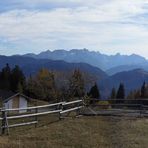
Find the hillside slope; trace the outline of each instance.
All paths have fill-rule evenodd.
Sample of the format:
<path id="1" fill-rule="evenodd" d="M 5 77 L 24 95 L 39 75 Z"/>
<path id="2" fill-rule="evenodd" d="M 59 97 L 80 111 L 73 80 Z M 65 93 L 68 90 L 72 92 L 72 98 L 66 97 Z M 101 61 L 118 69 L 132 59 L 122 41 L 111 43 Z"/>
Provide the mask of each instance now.
<path id="1" fill-rule="evenodd" d="M 148 82 L 148 71 L 146 71 L 142 69 L 136 69 L 134 70 L 121 72 L 113 75 L 104 80 L 101 81 L 100 86 L 103 91 L 106 92 L 106 95 L 110 95 L 111 90 L 114 86 L 117 89 L 119 85 L 121 82 L 124 83 L 125 87 L 126 94 L 131 90 L 136 89 L 141 87 L 144 81 Z"/>
<path id="2" fill-rule="evenodd" d="M 3 68 L 6 64 L 7 63 L 11 66 L 9 67 L 14 67 L 15 65 L 19 65 L 25 74 L 25 75 L 29 76 L 31 73 L 31 75 L 35 74 L 38 70 L 42 68 L 46 68 L 52 71 L 64 71 L 62 72 L 73 71 L 75 69 L 80 69 L 82 71 L 92 75 L 96 77 L 100 80 L 101 79 L 103 79 L 107 77 L 107 74 L 105 72 L 98 68 L 90 65 L 89 64 L 81 63 L 68 63 L 64 61 L 58 61 L 46 59 L 36 59 L 28 57 L 16 56 L 0 56 L 0 69 Z"/>

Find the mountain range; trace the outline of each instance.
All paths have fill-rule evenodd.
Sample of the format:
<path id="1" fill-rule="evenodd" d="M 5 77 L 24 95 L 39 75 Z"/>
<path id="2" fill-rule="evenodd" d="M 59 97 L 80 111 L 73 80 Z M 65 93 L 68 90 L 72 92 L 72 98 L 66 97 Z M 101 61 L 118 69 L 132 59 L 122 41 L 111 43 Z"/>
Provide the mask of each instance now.
<path id="1" fill-rule="evenodd" d="M 140 56 L 134 54 L 129 56 L 125 55 L 122 55 L 118 54 L 110 56 L 102 54 L 98 52 L 94 52 L 86 50 L 87 49 L 79 50 L 74 49 L 70 51 L 61 50 L 51 51 L 46 51 L 39 54 L 31 54 L 8 56 L 0 56 L 0 69 L 4 67 L 8 62 L 11 67 L 14 67 L 15 65 L 19 65 L 25 74 L 26 76 L 33 75 L 40 69 L 42 68 L 46 68 L 52 71 L 61 71 L 63 72 L 72 71 L 75 69 L 79 69 L 95 78 L 95 80 L 98 84 L 103 98 L 105 98 L 110 95 L 111 90 L 114 86 L 117 89 L 120 83 L 122 82 L 125 84 L 126 92 L 127 93 L 131 90 L 135 89 L 140 88 L 142 84 L 144 81 L 148 82 L 148 61 L 144 58 Z"/>
<path id="2" fill-rule="evenodd" d="M 120 83 L 123 83 L 125 87 L 126 93 L 127 95 L 131 90 L 135 90 L 141 88 L 142 85 L 144 81 L 147 82 L 148 82 L 148 71 L 146 71 L 142 69 L 135 69 L 133 70 L 120 72 L 108 77 L 108 78 L 105 79 L 100 82 L 100 87 L 102 91 L 102 92 L 106 92 L 106 93 L 108 96 L 112 88 L 116 88 L 117 91 L 117 87 L 118 89 Z"/>
<path id="3" fill-rule="evenodd" d="M 108 56 L 110 55 L 101 54 L 100 52 L 90 51 L 86 49 L 80 49 L 82 50 L 74 49 L 73 49 L 69 51 L 63 50 L 56 50 L 52 51 L 48 50 L 40 53 L 38 54 L 36 54 L 30 53 L 22 56 L 37 58 L 35 59 L 46 59 L 59 60 L 63 60 L 67 62 L 78 63 L 82 62 L 85 63 L 95 66 L 105 71 L 109 74 L 114 74 L 117 72 L 121 72 L 120 70 L 120 66 L 124 66 L 124 69 L 122 70 L 131 70 L 137 68 L 142 68 L 146 70 L 148 70 L 148 60 L 141 56 L 134 54 L 127 56 L 129 55 L 122 55 L 118 53 L 119 54 L 113 55 Z M 114 71 L 116 72 L 113 72 Z"/>
<path id="4" fill-rule="evenodd" d="M 11 66 L 9 67 L 13 67 L 18 64 L 23 71 L 26 76 L 33 75 L 37 73 L 41 68 L 46 68 L 51 71 L 63 71 L 61 72 L 73 71 L 75 69 L 79 69 L 84 72 L 85 72 L 94 76 L 100 80 L 101 80 L 107 77 L 108 76 L 105 72 L 98 68 L 85 63 L 68 63 L 64 61 L 60 60 L 41 59 L 35 59 L 30 57 L 16 56 L 0 56 L 0 69 L 2 69 L 6 64 L 7 63 Z"/>

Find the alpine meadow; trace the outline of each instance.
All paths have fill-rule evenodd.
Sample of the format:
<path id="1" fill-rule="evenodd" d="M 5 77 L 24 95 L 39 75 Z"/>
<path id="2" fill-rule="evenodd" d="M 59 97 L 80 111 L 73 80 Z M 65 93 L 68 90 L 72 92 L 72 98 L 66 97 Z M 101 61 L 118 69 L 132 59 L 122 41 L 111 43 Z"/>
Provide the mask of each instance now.
<path id="1" fill-rule="evenodd" d="M 0 148 L 148 148 L 148 46 L 147 42 L 148 34 L 148 0 L 89 0 L 85 1 L 81 0 L 5 0 L 0 2 L 0 130 Z"/>

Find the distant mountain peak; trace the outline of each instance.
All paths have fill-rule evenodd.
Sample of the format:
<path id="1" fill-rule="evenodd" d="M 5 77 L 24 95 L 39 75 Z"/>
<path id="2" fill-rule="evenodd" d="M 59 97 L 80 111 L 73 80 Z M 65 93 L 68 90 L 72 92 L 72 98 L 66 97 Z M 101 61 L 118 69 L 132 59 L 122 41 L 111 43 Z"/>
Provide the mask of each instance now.
<path id="1" fill-rule="evenodd" d="M 53 51 L 49 50 L 47 50 L 36 55 L 34 54 L 28 54 L 24 56 L 27 56 L 39 59 L 44 59 L 59 60 L 63 60 L 67 62 L 74 63 L 85 63 L 95 66 L 104 70 L 110 69 L 118 66 L 125 65 L 139 65 L 138 69 L 139 68 L 141 68 L 141 65 L 148 65 L 148 61 L 143 57 L 135 54 L 129 55 L 122 55 L 119 53 L 118 53 L 115 55 L 111 55 L 111 56 L 103 54 L 97 51 L 91 51 L 88 49 L 85 48 L 81 49 L 73 49 L 69 50 L 59 49 Z M 142 68 L 144 68 L 143 66 Z"/>
<path id="2" fill-rule="evenodd" d="M 121 54 L 120 53 L 116 53 L 115 57 L 116 56 L 121 56 Z"/>

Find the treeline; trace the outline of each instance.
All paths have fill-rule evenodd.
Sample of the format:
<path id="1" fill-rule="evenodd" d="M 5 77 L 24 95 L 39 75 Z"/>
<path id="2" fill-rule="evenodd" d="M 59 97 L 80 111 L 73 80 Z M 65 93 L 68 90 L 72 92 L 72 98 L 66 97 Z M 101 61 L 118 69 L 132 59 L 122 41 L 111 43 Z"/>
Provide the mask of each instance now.
<path id="1" fill-rule="evenodd" d="M 145 81 L 142 86 L 140 86 L 142 87 L 136 90 L 130 91 L 130 92 L 127 97 L 129 100 L 129 98 L 134 99 L 143 98 L 144 99 L 148 98 L 148 85 Z"/>
<path id="2" fill-rule="evenodd" d="M 125 97 L 125 87 L 123 83 L 120 83 L 118 90 L 117 90 L 114 88 L 112 89 L 110 97 L 112 99 L 124 99 Z"/>
<path id="3" fill-rule="evenodd" d="M 31 77 L 27 80 L 27 84 L 26 91 L 27 95 L 31 96 L 34 98 L 40 99 L 48 101 L 69 101 L 74 99 L 75 98 L 81 98 L 88 94 L 88 96 L 98 98 L 100 97 L 100 94 L 96 83 L 92 86 L 89 92 L 86 91 L 86 88 L 88 84 L 85 80 L 84 78 L 85 76 L 79 69 L 75 69 L 74 71 L 69 74 L 63 76 L 61 72 L 52 72 L 46 69 L 41 69 L 35 76 Z"/>
<path id="4" fill-rule="evenodd" d="M 52 71 L 52 72 L 44 68 L 38 71 L 38 73 L 34 75 L 29 77 L 29 78 L 24 75 L 20 67 L 18 66 L 13 67 L 15 68 L 10 68 L 9 64 L 5 64 L 7 65 L 0 71 L 0 89 L 6 90 L 10 90 L 16 93 L 18 92 L 23 93 L 32 98 L 37 99 L 49 101 L 52 101 L 71 100 L 75 98 L 79 98 L 84 97 L 92 100 L 93 99 L 100 99 L 101 97 L 100 91 L 94 78 L 94 80 L 93 81 L 92 77 L 85 73 L 80 71 L 79 69 L 75 69 L 74 71 L 70 72 L 64 72 Z M 135 99 L 144 98 L 142 99 L 148 98 L 148 85 L 145 81 L 140 88 L 136 90 L 130 91 L 128 95 L 126 95 L 125 88 L 124 84 L 122 83 L 120 84 L 118 89 L 113 88 L 111 92 L 111 95 L 107 98 L 112 99 Z"/>
<path id="5" fill-rule="evenodd" d="M 26 78 L 19 66 L 15 66 L 12 70 L 8 64 L 0 71 L 0 89 L 6 90 L 10 90 L 17 93 L 18 92 L 23 93 L 32 98 L 37 99 L 49 101 L 71 100 L 76 97 L 76 98 L 80 98 L 85 96 L 86 95 L 90 97 L 90 98 L 94 98 L 99 99 L 100 97 L 100 92 L 97 85 L 94 81 L 90 81 L 89 76 L 77 69 L 71 72 L 64 72 L 66 73 L 58 72 L 56 71 L 52 72 L 44 68 L 38 71 L 38 73 L 34 75 Z"/>
<path id="6" fill-rule="evenodd" d="M 15 66 L 12 70 L 8 64 L 0 71 L 0 89 L 9 90 L 13 91 L 14 92 L 23 92 L 25 90 L 26 84 L 26 79 L 22 71 L 19 67 L 20 66 Z"/>
<path id="7" fill-rule="evenodd" d="M 141 87 L 142 88 L 140 88 L 136 90 L 130 91 L 128 95 L 126 97 L 125 87 L 123 83 L 121 83 L 118 89 L 117 91 L 115 88 L 112 89 L 110 97 L 112 99 L 141 99 L 139 98 L 144 99 L 148 98 L 148 84 L 145 82 L 144 82 Z"/>

